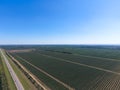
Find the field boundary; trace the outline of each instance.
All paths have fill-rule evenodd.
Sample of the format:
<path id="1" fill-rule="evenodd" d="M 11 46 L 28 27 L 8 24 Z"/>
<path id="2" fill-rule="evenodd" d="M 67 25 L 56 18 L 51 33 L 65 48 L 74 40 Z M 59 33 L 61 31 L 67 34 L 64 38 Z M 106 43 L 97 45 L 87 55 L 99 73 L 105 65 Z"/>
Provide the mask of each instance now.
<path id="1" fill-rule="evenodd" d="M 30 72 L 21 64 L 13 57 L 7 52 L 6 51 L 7 54 L 13 61 L 22 71 L 34 85 L 35 85 L 38 90 L 52 90 L 48 87 L 42 82 L 38 79 L 36 78 L 38 77 L 36 77 Z"/>

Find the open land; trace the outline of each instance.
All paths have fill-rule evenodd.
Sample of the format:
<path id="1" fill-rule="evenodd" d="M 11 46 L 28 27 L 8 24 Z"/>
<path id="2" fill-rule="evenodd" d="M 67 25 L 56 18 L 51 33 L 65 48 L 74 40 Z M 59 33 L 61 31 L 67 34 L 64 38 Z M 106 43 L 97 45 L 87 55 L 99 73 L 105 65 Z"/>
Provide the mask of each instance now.
<path id="1" fill-rule="evenodd" d="M 119 46 L 59 46 L 55 45 L 57 46 L 31 46 L 27 47 L 27 46 L 22 47 L 18 47 L 4 48 L 14 57 L 31 72 L 37 77 L 45 84 L 50 88 L 53 90 L 100 90 L 119 90 L 120 88 L 120 50 Z"/>

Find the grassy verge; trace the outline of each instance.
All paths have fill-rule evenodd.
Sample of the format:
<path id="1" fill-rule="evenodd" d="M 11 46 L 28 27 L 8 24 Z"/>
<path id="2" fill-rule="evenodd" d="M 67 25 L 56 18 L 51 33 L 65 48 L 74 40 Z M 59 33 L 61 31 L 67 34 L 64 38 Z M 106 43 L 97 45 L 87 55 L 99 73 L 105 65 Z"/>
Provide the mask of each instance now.
<path id="1" fill-rule="evenodd" d="M 3 80 L 5 84 L 6 81 L 8 85 L 7 84 L 8 90 L 17 90 L 13 80 L 9 72 L 4 60 L 2 55 L 0 54 L 1 55 L 1 59 L 3 67 L 4 74 L 6 78 L 5 82 L 3 79 L 2 82 Z"/>
<path id="2" fill-rule="evenodd" d="M 0 58 L 0 90 L 2 90 L 2 67 L 1 60 L 1 56 Z"/>
<path id="3" fill-rule="evenodd" d="M 31 83 L 28 79 L 22 72 L 15 64 L 10 58 L 6 55 L 8 59 L 10 64 L 11 64 L 12 67 L 19 79 L 23 86 L 25 90 L 36 90 L 35 86 Z"/>
<path id="4" fill-rule="evenodd" d="M 1 55 L 0 57 L 0 90 L 9 90 L 8 84 L 7 81 L 3 67 L 2 62 Z"/>

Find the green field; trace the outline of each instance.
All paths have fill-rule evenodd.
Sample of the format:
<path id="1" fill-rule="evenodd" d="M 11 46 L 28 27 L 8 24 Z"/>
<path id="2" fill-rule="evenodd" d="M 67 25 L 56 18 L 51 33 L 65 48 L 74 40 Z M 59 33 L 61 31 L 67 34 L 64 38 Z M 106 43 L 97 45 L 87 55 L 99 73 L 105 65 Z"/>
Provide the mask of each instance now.
<path id="1" fill-rule="evenodd" d="M 63 85 L 50 77 L 42 72 L 38 70 L 26 62 L 26 61 L 36 66 L 62 82 L 73 88 L 74 88 L 77 90 L 119 90 L 120 88 L 120 65 L 119 56 L 120 52 L 119 49 L 107 48 L 101 48 L 95 47 L 90 48 L 82 47 L 58 46 L 38 46 L 33 48 L 37 49 L 36 50 L 29 52 L 24 52 L 10 53 L 18 60 L 29 70 L 35 75 L 43 82 L 49 87 L 53 90 L 67 90 L 67 88 Z M 116 57 L 116 58 L 113 57 L 117 56 Z M 87 65 L 89 66 L 84 66 Z M 102 52 L 103 50 L 103 54 Z"/>
<path id="2" fill-rule="evenodd" d="M 102 58 L 97 57 L 99 58 L 89 57 L 83 56 L 71 54 L 66 54 L 62 53 L 54 52 L 51 53 L 50 51 L 46 51 L 40 50 L 42 51 L 37 52 L 39 51 L 35 52 L 37 51 L 33 52 L 34 53 L 41 55 L 48 55 L 48 57 L 51 56 L 51 58 L 55 58 L 55 57 L 59 59 L 63 59 L 66 60 L 80 63 L 85 64 L 92 66 L 93 66 L 106 69 L 118 72 L 120 72 L 120 61 L 119 60 L 115 61 L 117 60 L 113 60 L 111 61 L 110 59 Z"/>

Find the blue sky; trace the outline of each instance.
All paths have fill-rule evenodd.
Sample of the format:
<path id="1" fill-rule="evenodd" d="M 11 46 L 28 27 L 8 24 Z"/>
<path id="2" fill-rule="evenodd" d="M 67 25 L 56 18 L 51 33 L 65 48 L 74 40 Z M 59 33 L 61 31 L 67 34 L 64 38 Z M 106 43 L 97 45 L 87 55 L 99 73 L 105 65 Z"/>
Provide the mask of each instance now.
<path id="1" fill-rule="evenodd" d="M 120 0 L 0 0 L 0 44 L 120 44 Z"/>

